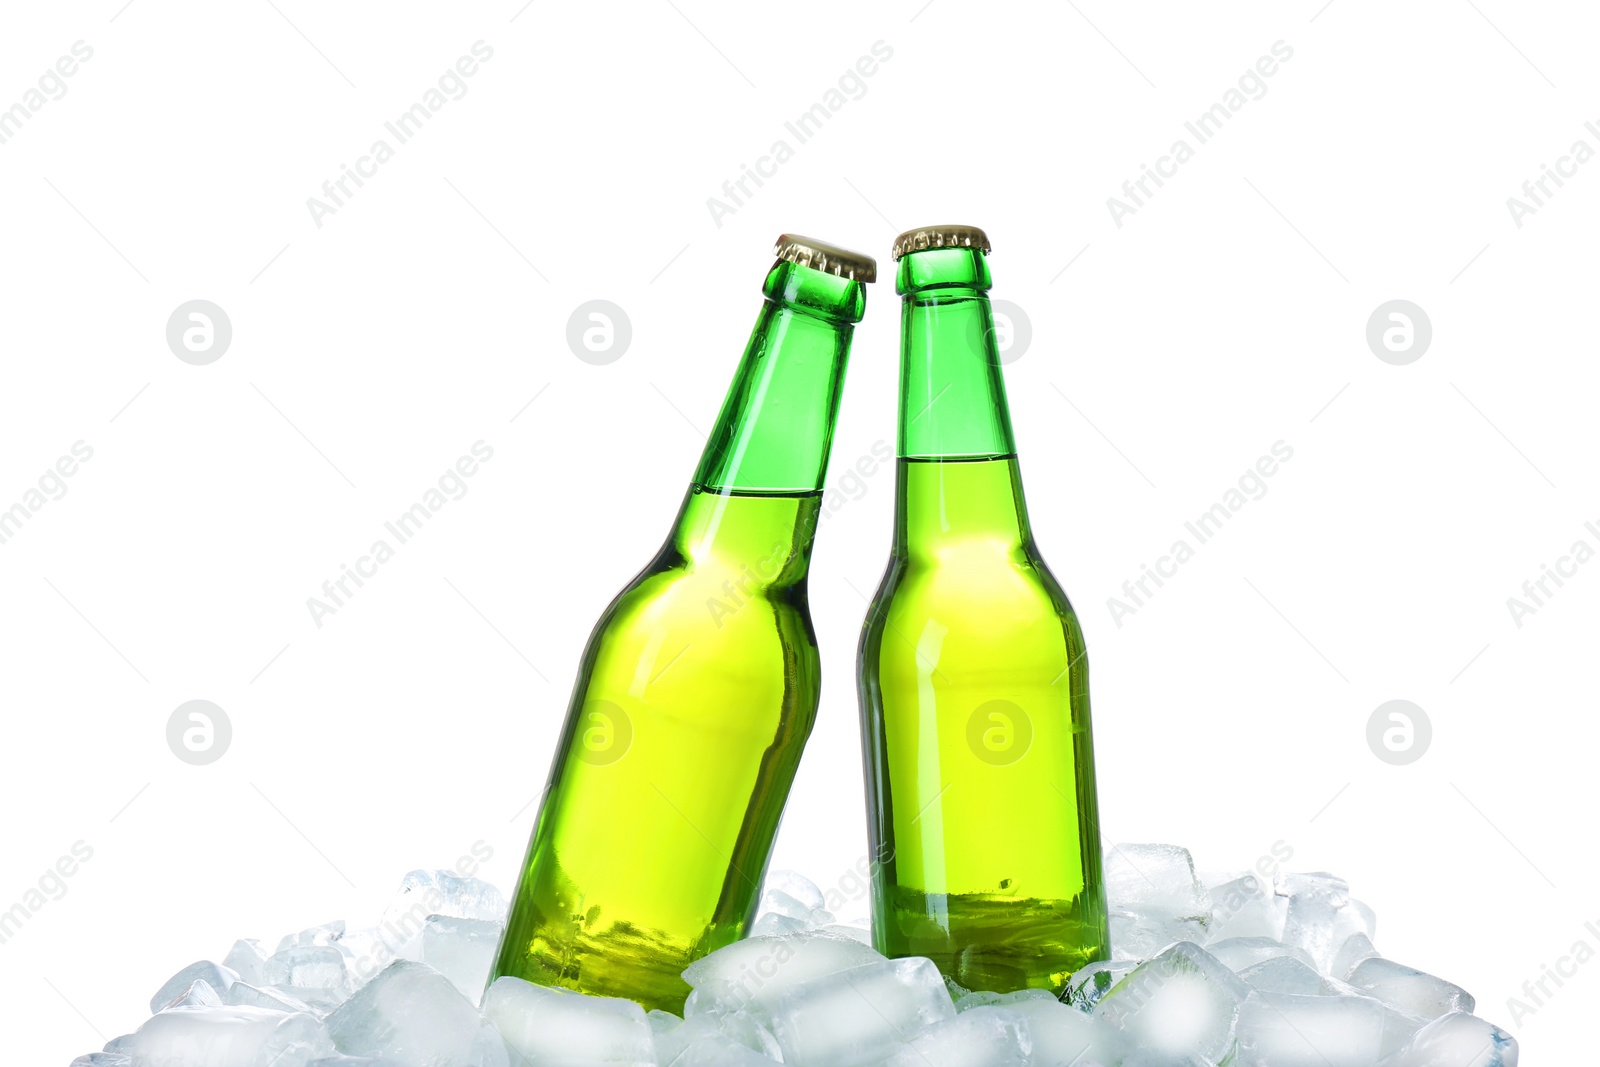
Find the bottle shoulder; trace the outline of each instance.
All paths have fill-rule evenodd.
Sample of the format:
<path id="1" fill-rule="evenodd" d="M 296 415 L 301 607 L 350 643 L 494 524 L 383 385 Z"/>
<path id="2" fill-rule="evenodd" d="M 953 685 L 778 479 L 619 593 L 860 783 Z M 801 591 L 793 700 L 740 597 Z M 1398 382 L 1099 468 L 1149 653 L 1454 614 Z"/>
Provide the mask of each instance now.
<path id="1" fill-rule="evenodd" d="M 984 627 L 1004 619 L 1008 628 L 1014 625 L 1035 626 L 1053 619 L 1076 630 L 1077 620 L 1072 604 L 1044 560 L 1031 545 L 1017 545 L 1008 550 L 946 554 L 910 551 L 893 556 L 868 617 L 909 616 L 937 619 L 951 628 Z"/>
<path id="2" fill-rule="evenodd" d="M 811 625 L 805 579 L 773 581 L 763 579 L 757 567 L 706 566 L 673 554 L 663 554 L 635 576 L 613 599 L 595 626 L 595 637 L 692 641 L 715 645 L 733 639 L 750 639 L 765 631 L 781 642 L 796 633 L 809 633 Z"/>

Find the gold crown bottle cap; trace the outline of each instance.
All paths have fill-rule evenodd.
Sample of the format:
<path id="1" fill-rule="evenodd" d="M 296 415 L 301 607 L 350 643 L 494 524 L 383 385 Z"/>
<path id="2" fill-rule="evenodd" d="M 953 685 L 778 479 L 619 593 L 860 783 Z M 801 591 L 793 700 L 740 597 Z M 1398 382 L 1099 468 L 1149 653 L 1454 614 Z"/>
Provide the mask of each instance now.
<path id="1" fill-rule="evenodd" d="M 795 234 L 782 234 L 777 240 L 774 251 L 780 260 L 792 262 L 841 277 L 868 283 L 876 281 L 876 262 L 873 257 L 825 242 Z"/>
<path id="2" fill-rule="evenodd" d="M 986 253 L 991 252 L 991 245 L 984 231 L 974 226 L 958 225 L 943 225 L 915 229 L 904 232 L 895 239 L 892 258 L 897 261 L 904 255 L 914 252 L 940 248 L 975 248 Z"/>

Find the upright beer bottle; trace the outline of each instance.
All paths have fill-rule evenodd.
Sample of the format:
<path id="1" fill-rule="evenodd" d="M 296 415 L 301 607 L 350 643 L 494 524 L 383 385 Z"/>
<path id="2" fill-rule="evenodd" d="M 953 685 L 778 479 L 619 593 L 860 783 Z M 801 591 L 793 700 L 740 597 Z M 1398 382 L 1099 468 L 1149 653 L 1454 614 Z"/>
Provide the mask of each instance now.
<path id="1" fill-rule="evenodd" d="M 819 657 L 807 602 L 807 573 L 852 331 L 865 309 L 865 283 L 875 280 L 874 260 L 817 241 L 785 234 L 763 288 L 764 304 L 674 525 L 659 553 L 606 608 L 588 642 L 493 974 L 595 994 L 629 997 L 648 1007 L 680 1012 L 688 990 L 679 973 L 693 960 L 742 936 L 751 922 L 779 820 L 819 703 Z"/>
<path id="2" fill-rule="evenodd" d="M 928 956 L 953 980 L 973 990 L 1059 989 L 1074 969 L 1107 953 L 1107 939 L 1084 639 L 1073 609 L 1039 554 L 1030 529 L 1002 378 L 989 297 L 988 238 L 976 227 L 949 226 L 907 232 L 896 239 L 897 290 L 903 297 L 896 524 L 891 558 L 864 625 L 858 663 L 869 823 L 874 853 L 873 923 L 876 948 L 890 956 Z"/>

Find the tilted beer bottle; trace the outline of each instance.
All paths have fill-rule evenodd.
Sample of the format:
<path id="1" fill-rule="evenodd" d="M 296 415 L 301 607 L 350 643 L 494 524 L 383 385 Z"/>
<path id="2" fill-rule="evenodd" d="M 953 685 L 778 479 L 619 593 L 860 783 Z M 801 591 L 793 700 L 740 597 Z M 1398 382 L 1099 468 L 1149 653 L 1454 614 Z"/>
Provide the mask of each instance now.
<path id="1" fill-rule="evenodd" d="M 752 920 L 780 817 L 816 713 L 820 687 L 819 658 L 807 600 L 807 577 L 825 473 L 853 331 L 865 308 L 865 283 L 876 279 L 873 259 L 820 242 L 785 234 L 763 288 L 764 304 L 671 533 L 658 554 L 607 607 L 588 641 L 492 977 L 513 975 L 536 983 L 634 999 L 647 1007 L 681 1012 L 688 989 L 679 974 L 694 959 L 743 936 Z"/>
<path id="2" fill-rule="evenodd" d="M 1106 955 L 1107 937 L 1084 641 L 1077 617 L 1034 544 L 1024 500 L 989 298 L 988 238 L 975 227 L 951 226 L 911 231 L 896 239 L 897 289 L 903 299 L 896 523 L 890 562 L 864 623 L 858 663 L 869 825 L 874 858 L 873 923 L 876 948 L 890 956 L 928 956 L 955 982 L 972 989 L 1060 988 L 1078 966 Z"/>

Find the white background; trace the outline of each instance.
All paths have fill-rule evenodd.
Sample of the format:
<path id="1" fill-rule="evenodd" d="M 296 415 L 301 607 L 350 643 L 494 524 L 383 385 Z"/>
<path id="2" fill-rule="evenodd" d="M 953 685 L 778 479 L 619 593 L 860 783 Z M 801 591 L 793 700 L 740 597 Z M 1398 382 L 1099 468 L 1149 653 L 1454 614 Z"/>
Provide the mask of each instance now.
<path id="1" fill-rule="evenodd" d="M 77 440 L 94 455 L 0 550 L 0 696 L 5 714 L 0 910 L 17 902 L 79 840 L 94 854 L 0 951 L 0 996 L 16 1061 L 59 1063 L 137 1025 L 159 982 L 188 961 L 339 916 L 370 922 L 402 873 L 492 847 L 484 875 L 510 888 L 588 627 L 663 537 L 755 315 L 774 236 L 794 229 L 878 254 L 900 228 L 949 220 L 982 224 L 994 239 L 995 296 L 1025 309 L 1033 339 L 1006 369 L 1035 530 L 1088 632 L 1106 836 L 1188 844 L 1203 868 L 1245 868 L 1282 840 L 1298 869 L 1341 872 L 1380 915 L 1379 948 L 1474 990 L 1482 1014 L 1510 1027 L 1507 999 L 1593 932 L 1594 636 L 1600 565 L 1585 567 L 1518 628 L 1505 603 L 1597 521 L 1593 303 L 1600 164 L 1584 167 L 1518 228 L 1505 203 L 1600 119 L 1594 12 L 1583 5 L 1467 0 L 1200 5 L 726 4 L 687 0 L 608 5 L 503 2 L 312 5 L 299 0 L 99 0 L 83 5 L 8 5 L 0 38 L 0 108 L 16 103 L 80 39 L 94 54 L 0 149 L 4 225 L 0 509 L 18 502 Z M 823 704 L 774 859 L 833 886 L 865 851 L 853 671 L 857 627 L 888 552 L 894 476 L 884 467 L 822 526 L 810 590 L 825 661 Z M 856 338 L 832 475 L 894 436 L 897 317 L 891 283 L 876 284 Z M 479 439 L 495 454 L 430 524 L 319 629 L 305 605 Z M 1281 439 L 1295 454 L 1218 536 L 1119 628 L 1105 603 Z M 320 228 L 305 205 L 481 39 L 494 58 Z M 1514 1029 L 1537 1065 L 1577 1054 L 1600 967 L 1589 966 Z M 232 719 L 232 748 L 206 768 L 179 762 L 164 739 L 169 714 L 189 699 L 214 700 Z M 232 346 L 208 367 L 179 362 L 164 340 L 167 316 L 190 299 L 214 300 L 232 319 Z M 572 309 L 598 297 L 627 309 L 633 343 L 612 365 L 581 363 L 564 341 Z M 1412 766 L 1380 763 L 1365 742 L 1368 716 L 1395 697 L 1426 709 L 1434 741 Z M 1364 340 L 1372 310 L 1397 297 L 1426 309 L 1434 341 L 1410 366 L 1382 363 Z M 1281 39 L 1294 54 L 1206 145 L 1184 131 Z M 881 39 L 893 55 L 806 145 L 784 131 Z M 1183 136 L 1196 156 L 1118 228 L 1105 202 Z M 705 202 L 783 136 L 795 155 L 719 227 Z"/>

